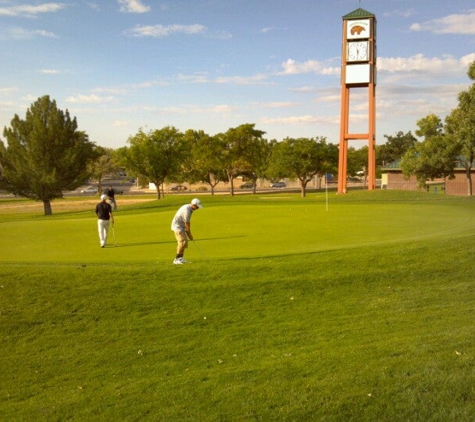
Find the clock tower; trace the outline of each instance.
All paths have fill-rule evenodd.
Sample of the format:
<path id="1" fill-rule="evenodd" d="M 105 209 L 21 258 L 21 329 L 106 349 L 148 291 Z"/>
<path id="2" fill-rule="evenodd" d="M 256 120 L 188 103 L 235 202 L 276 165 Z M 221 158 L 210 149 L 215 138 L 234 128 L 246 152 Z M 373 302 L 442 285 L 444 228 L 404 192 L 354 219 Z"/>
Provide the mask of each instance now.
<path id="1" fill-rule="evenodd" d="M 347 193 L 347 162 L 348 142 L 352 140 L 368 140 L 368 161 L 367 170 L 368 190 L 374 190 L 376 182 L 375 135 L 376 118 L 375 113 L 376 83 L 376 19 L 374 14 L 360 8 L 342 17 L 343 18 L 342 49 L 341 84 L 341 107 L 338 182 L 338 193 Z M 350 93 L 362 89 L 367 91 L 367 130 L 363 133 L 352 133 L 350 129 Z"/>

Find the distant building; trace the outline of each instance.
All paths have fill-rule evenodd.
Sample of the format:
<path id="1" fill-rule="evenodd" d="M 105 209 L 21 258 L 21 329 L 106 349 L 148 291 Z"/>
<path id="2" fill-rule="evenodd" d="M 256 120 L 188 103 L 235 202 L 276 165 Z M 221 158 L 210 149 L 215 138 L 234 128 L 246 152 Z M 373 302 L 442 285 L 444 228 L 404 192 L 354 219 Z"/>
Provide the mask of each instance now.
<path id="1" fill-rule="evenodd" d="M 424 187 L 419 187 L 415 176 L 411 176 L 409 179 L 405 179 L 403 175 L 398 161 L 382 168 L 381 189 L 421 191 L 428 191 L 436 193 L 444 193 L 448 195 L 461 196 L 468 196 L 468 182 L 466 176 L 466 169 L 459 167 L 455 169 L 455 179 L 442 178 L 431 181 L 427 181 Z M 472 180 L 474 184 L 473 188 L 475 191 L 475 169 L 471 168 L 471 174 Z"/>

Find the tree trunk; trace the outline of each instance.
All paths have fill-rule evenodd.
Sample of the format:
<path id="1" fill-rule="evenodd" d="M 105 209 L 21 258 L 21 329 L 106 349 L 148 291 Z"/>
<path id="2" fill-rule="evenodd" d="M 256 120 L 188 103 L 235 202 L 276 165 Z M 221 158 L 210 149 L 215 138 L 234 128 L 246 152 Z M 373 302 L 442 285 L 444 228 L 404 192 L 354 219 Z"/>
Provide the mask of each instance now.
<path id="1" fill-rule="evenodd" d="M 158 182 L 153 183 L 155 184 L 157 193 L 157 199 L 161 199 L 161 194 L 160 183 Z"/>
<path id="2" fill-rule="evenodd" d="M 50 200 L 43 200 L 44 208 L 44 215 L 52 215 L 52 209 Z"/>
<path id="3" fill-rule="evenodd" d="M 226 173 L 228 181 L 230 184 L 230 195 L 233 196 L 234 196 L 234 187 L 233 182 L 234 178 L 233 171 L 232 169 L 226 169 Z"/>
<path id="4" fill-rule="evenodd" d="M 471 171 L 471 167 L 470 167 L 466 169 L 467 186 L 468 192 L 468 196 L 472 196 L 472 184 Z"/>
<path id="5" fill-rule="evenodd" d="M 306 187 L 307 183 L 305 181 L 301 180 L 300 179 L 301 191 L 301 197 L 304 198 L 306 197 Z"/>

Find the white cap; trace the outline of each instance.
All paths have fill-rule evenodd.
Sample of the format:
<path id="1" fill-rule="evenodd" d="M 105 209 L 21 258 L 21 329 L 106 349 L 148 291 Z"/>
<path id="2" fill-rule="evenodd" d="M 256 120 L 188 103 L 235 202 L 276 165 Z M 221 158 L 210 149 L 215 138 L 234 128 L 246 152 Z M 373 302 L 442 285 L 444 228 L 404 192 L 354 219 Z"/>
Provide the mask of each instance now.
<path id="1" fill-rule="evenodd" d="M 107 199 L 107 195 L 103 194 L 101 196 L 101 200 L 103 200 L 103 201 Z"/>
<path id="2" fill-rule="evenodd" d="M 196 205 L 198 208 L 202 208 L 203 207 L 200 200 L 196 198 L 192 200 L 191 203 L 192 204 Z"/>

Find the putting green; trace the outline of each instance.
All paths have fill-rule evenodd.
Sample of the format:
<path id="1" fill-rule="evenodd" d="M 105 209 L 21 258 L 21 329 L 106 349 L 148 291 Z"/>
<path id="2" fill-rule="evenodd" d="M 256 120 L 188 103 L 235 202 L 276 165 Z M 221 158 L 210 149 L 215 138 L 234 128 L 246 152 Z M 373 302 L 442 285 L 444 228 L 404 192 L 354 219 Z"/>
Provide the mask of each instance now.
<path id="1" fill-rule="evenodd" d="M 221 202 L 215 199 L 213 204 L 196 212 L 192 220 L 192 230 L 199 247 L 191 242 L 185 256 L 191 261 L 263 257 L 305 253 L 372 245 L 376 247 L 387 247 L 395 242 L 414 241 L 425 238 L 441 236 L 457 236 L 472 232 L 475 227 L 473 211 L 470 207 L 454 206 L 449 202 L 384 202 L 354 202 L 336 201 L 327 208 L 323 198 L 302 200 L 297 196 L 266 196 L 233 203 L 229 199 Z M 175 253 L 175 240 L 169 225 L 175 209 L 156 207 L 136 214 L 132 212 L 116 213 L 116 248 L 111 231 L 108 247 L 100 249 L 94 214 L 54 219 L 30 219 L 2 222 L 2 239 L 9 239 L 0 243 L 0 254 L 3 262 L 18 263 L 76 263 L 80 264 L 95 263 L 125 264 L 130 263 L 171 263 Z"/>

